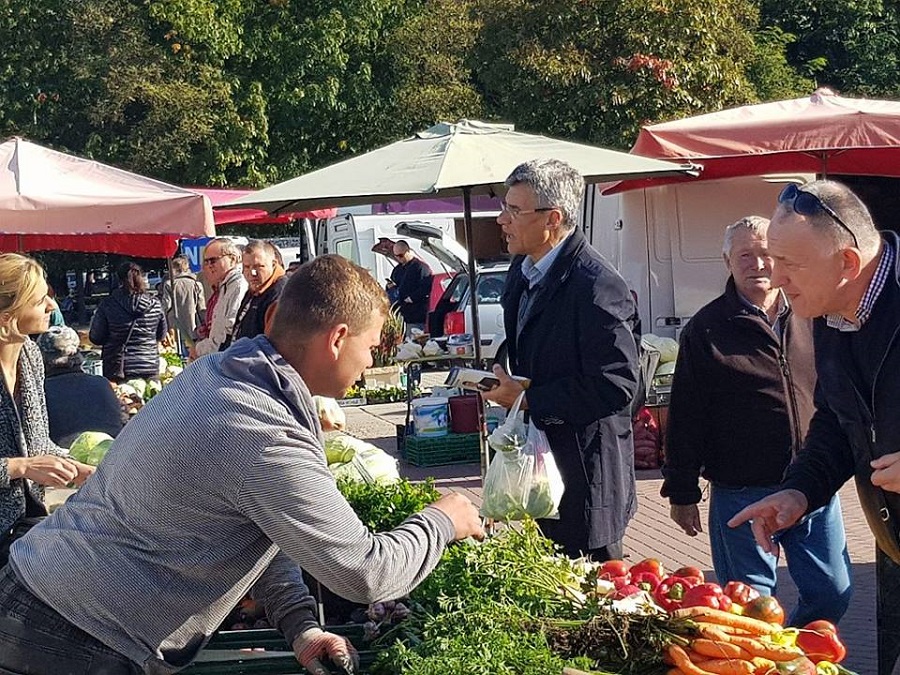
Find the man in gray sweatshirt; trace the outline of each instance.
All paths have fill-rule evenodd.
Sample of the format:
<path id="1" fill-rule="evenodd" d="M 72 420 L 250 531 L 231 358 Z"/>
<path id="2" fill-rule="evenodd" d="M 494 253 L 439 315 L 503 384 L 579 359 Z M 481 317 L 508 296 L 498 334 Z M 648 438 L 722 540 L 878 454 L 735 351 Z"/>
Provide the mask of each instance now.
<path id="1" fill-rule="evenodd" d="M 315 621 L 315 604 L 301 578 L 302 567 L 336 593 L 356 602 L 371 602 L 404 596 L 431 572 L 449 541 L 483 534 L 475 507 L 460 494 L 447 495 L 389 532 L 374 535 L 362 524 L 338 490 L 325 462 L 322 433 L 312 395 L 340 397 L 369 365 L 388 307 L 383 291 L 365 270 L 337 256 L 325 256 L 303 266 L 287 284 L 269 334 L 238 342 L 228 350 L 194 362 L 144 408 L 121 432 L 95 475 L 70 501 L 13 546 L 9 566 L 0 571 L 0 672 L 133 674 L 173 673 L 190 663 L 231 609 L 249 590 L 265 606 L 268 620 L 284 634 L 301 664 L 318 673 L 325 658 L 349 664 L 350 648 L 342 638 L 322 631 Z"/>

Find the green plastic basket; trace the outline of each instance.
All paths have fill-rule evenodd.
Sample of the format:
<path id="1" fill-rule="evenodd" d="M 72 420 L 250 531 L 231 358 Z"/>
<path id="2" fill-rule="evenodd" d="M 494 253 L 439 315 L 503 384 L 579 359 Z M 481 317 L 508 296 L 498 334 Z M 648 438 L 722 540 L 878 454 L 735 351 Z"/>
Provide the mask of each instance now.
<path id="1" fill-rule="evenodd" d="M 451 434 L 445 436 L 437 437 L 405 436 L 403 446 L 403 454 L 408 462 L 416 466 L 425 467 L 442 465 L 472 463 L 480 461 L 480 434 Z"/>

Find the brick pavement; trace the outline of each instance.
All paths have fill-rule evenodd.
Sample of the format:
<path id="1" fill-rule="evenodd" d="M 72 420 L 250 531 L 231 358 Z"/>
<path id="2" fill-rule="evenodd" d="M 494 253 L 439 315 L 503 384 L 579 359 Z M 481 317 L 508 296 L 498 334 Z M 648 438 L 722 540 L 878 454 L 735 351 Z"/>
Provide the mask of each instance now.
<path id="1" fill-rule="evenodd" d="M 851 482 L 840 493 L 842 501 L 855 587 L 850 607 L 840 625 L 842 636 L 848 647 L 846 666 L 862 675 L 876 675 L 877 661 L 875 629 L 875 601 L 874 542 L 861 511 L 854 487 Z M 639 471 L 637 477 L 639 509 L 625 537 L 626 556 L 634 561 L 647 557 L 657 557 L 670 568 L 694 564 L 712 575 L 709 537 L 704 533 L 692 538 L 679 531 L 669 518 L 667 502 L 659 497 L 661 479 L 658 471 Z M 402 404 L 384 404 L 347 409 L 349 432 L 374 444 L 396 455 L 395 424 L 403 424 L 406 407 Z M 434 477 L 438 489 L 461 491 L 479 505 L 481 500 L 481 485 L 479 465 L 475 464 L 422 468 L 401 463 L 401 472 L 412 480 Z M 789 611 L 796 599 L 796 589 L 783 563 L 779 568 L 779 596 Z M 704 502 L 701 506 L 703 521 L 706 517 Z"/>

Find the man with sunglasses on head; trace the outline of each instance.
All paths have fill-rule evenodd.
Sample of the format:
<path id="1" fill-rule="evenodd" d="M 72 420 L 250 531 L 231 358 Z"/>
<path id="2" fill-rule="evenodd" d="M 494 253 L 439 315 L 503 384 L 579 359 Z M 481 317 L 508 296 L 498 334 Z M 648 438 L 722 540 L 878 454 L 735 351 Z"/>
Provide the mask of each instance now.
<path id="1" fill-rule="evenodd" d="M 511 373 L 531 379 L 521 407 L 527 409 L 532 422 L 546 434 L 565 485 L 557 520 L 539 520 L 542 530 L 571 556 L 586 555 L 601 561 L 623 558 L 622 541 L 626 528 L 637 509 L 630 407 L 638 387 L 638 353 L 630 322 L 635 313 L 632 296 L 623 278 L 588 242 L 577 226 L 584 192 L 584 179 L 574 168 L 559 160 L 536 160 L 517 166 L 506 180 L 508 191 L 498 220 L 513 259 L 502 297 Z M 524 389 L 499 366 L 493 367 L 501 384 L 483 396 L 509 408 Z"/>
<path id="2" fill-rule="evenodd" d="M 800 187 L 789 185 L 782 193 L 768 232 L 769 248 L 774 260 L 772 283 L 783 290 L 796 314 L 814 319 L 814 339 L 817 376 L 816 407 L 802 451 L 786 473 L 781 490 L 743 509 L 728 524 L 734 528 L 750 520 L 756 540 L 765 551 L 777 552 L 777 534 L 828 502 L 849 478 L 855 478 L 860 502 L 878 546 L 876 557 L 879 672 L 900 674 L 900 467 L 900 419 L 895 406 L 900 397 L 900 267 L 897 262 L 900 239 L 894 232 L 878 232 L 865 205 L 844 185 L 830 181 L 815 181 Z"/>
<path id="3" fill-rule="evenodd" d="M 242 273 L 242 257 L 240 247 L 230 239 L 224 237 L 211 240 L 203 250 L 203 275 L 206 281 L 215 290 L 207 306 L 208 335 L 196 341 L 190 353 L 192 359 L 219 351 L 232 331 L 241 301 L 248 289 L 248 284 Z"/>

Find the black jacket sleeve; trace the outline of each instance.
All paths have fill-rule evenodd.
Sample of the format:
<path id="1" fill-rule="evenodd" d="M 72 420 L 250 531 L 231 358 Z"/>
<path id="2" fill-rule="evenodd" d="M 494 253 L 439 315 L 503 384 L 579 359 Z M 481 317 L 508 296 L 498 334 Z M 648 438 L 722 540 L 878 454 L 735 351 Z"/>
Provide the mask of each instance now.
<path id="1" fill-rule="evenodd" d="M 398 290 L 398 297 L 401 302 L 407 297 L 411 299 L 413 303 L 423 302 L 430 296 L 432 272 L 424 262 L 417 260 L 413 260 L 405 266 L 405 272 L 400 282 Z"/>
<path id="2" fill-rule="evenodd" d="M 661 496 L 668 498 L 672 504 L 681 505 L 697 504 L 701 499 L 699 479 L 704 462 L 705 446 L 704 425 L 712 411 L 697 371 L 698 350 L 700 346 L 689 327 L 682 334 L 670 395 L 665 464 L 662 469 L 664 480 L 661 491 Z"/>
<path id="3" fill-rule="evenodd" d="M 811 420 L 809 430 L 802 449 L 797 458 L 787 469 L 782 488 L 800 490 L 808 499 L 808 513 L 826 504 L 855 473 L 855 461 L 849 441 L 836 416 L 829 406 L 826 396 L 818 384 L 815 393 L 815 402 L 816 410 Z"/>

